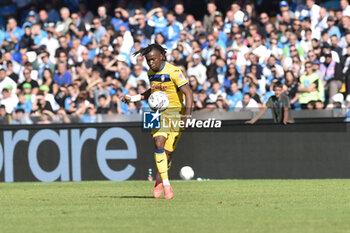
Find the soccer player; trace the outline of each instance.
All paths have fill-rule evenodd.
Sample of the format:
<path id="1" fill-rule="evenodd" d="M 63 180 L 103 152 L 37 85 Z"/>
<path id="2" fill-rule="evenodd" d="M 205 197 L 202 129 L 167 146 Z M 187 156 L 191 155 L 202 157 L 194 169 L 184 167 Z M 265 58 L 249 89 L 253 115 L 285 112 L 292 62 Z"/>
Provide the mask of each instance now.
<path id="1" fill-rule="evenodd" d="M 140 55 L 145 57 L 148 65 L 150 68 L 148 72 L 151 88 L 144 92 L 144 93 L 132 96 L 126 95 L 122 97 L 122 101 L 127 102 L 134 102 L 142 100 L 147 100 L 152 93 L 158 91 L 163 91 L 168 95 L 170 104 L 167 109 L 161 114 L 169 123 L 169 118 L 173 118 L 170 120 L 183 120 L 185 127 L 187 121 L 191 115 L 193 99 L 193 96 L 187 80 L 180 69 L 172 65 L 166 61 L 166 51 L 160 44 L 151 44 L 134 53 L 134 55 Z M 171 156 L 181 135 L 181 131 L 185 128 L 173 127 L 167 129 L 161 128 L 162 129 L 152 130 L 152 135 L 154 140 L 155 148 L 154 155 L 156 164 L 158 171 L 156 178 L 156 183 L 153 192 L 153 196 L 158 199 L 162 194 L 164 186 L 164 195 L 165 199 L 173 199 L 173 190 L 170 184 L 168 176 L 168 171 L 171 165 Z M 185 106 L 183 102 L 183 95 L 185 95 Z M 177 111 L 177 115 L 173 113 Z"/>

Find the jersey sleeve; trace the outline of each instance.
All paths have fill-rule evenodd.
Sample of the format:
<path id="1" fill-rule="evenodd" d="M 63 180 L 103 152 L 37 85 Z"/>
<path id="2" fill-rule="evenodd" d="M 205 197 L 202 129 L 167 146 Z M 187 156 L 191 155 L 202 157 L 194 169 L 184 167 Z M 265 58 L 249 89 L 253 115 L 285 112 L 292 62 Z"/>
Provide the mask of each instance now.
<path id="1" fill-rule="evenodd" d="M 174 83 L 176 87 L 181 88 L 183 86 L 188 85 L 188 82 L 186 78 L 183 74 L 181 70 L 179 69 L 175 69 L 172 74 L 171 76 L 172 80 Z"/>

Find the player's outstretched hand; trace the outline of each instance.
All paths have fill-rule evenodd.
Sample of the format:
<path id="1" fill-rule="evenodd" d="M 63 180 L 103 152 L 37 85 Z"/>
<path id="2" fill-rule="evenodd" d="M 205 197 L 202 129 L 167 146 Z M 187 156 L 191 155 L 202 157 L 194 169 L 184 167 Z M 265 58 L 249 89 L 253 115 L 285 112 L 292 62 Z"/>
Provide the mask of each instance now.
<path id="1" fill-rule="evenodd" d="M 124 95 L 121 96 L 121 100 L 123 103 L 127 103 L 130 102 L 131 99 L 130 96 Z"/>

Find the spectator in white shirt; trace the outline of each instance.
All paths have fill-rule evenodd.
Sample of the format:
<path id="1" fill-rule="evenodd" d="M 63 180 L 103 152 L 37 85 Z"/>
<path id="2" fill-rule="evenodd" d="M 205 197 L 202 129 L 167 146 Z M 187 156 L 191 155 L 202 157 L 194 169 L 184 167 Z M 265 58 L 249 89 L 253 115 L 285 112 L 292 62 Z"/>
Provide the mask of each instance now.
<path id="1" fill-rule="evenodd" d="M 249 52 L 246 53 L 246 59 L 248 59 L 250 53 L 252 53 L 258 56 L 260 65 L 261 64 L 265 62 L 264 61 L 270 54 L 269 50 L 267 50 L 266 46 L 262 44 L 262 39 L 260 35 L 256 35 L 254 38 L 254 40 Z"/>
<path id="2" fill-rule="evenodd" d="M 340 4 L 342 11 L 343 16 L 350 16 L 350 10 L 349 1 L 347 0 L 340 0 Z"/>
<path id="3" fill-rule="evenodd" d="M 16 93 L 17 88 L 17 84 L 9 77 L 6 74 L 6 70 L 3 68 L 1 68 L 0 71 L 0 98 L 2 98 L 2 90 L 9 87 L 10 86 L 12 86 L 12 93 Z"/>
<path id="4" fill-rule="evenodd" d="M 238 102 L 236 106 L 234 111 L 245 111 L 249 110 L 254 111 L 259 111 L 258 107 L 258 103 L 252 98 L 250 93 L 245 93 L 243 96 L 243 100 Z"/>
<path id="5" fill-rule="evenodd" d="M 2 89 L 2 97 L 0 103 L 0 104 L 5 106 L 6 112 L 9 114 L 11 114 L 16 106 L 17 106 L 18 102 L 18 98 L 16 94 L 13 94 L 12 96 L 11 92 L 12 90 L 10 85 L 9 87 Z"/>
<path id="6" fill-rule="evenodd" d="M 308 8 L 310 12 L 311 26 L 313 30 L 316 26 L 318 22 L 318 20 L 320 13 L 320 6 L 316 4 L 315 5 L 315 0 L 306 0 L 306 5 Z"/>
<path id="7" fill-rule="evenodd" d="M 198 81 L 199 84 L 202 85 L 206 82 L 207 78 L 207 77 L 206 73 L 207 69 L 201 62 L 201 58 L 199 54 L 196 53 L 192 55 L 192 60 L 193 64 L 187 71 L 187 75 L 190 76 L 192 75 L 196 77 Z"/>

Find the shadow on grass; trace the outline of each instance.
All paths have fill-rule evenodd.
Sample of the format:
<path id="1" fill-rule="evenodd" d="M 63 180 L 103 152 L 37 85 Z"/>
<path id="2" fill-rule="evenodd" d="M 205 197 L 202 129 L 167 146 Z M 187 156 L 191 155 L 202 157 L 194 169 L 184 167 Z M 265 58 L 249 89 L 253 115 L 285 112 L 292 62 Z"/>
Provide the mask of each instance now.
<path id="1" fill-rule="evenodd" d="M 131 199 L 154 199 L 154 197 L 152 196 L 120 196 L 116 198 Z"/>
<path id="2" fill-rule="evenodd" d="M 90 198 L 114 198 L 129 199 L 154 199 L 154 197 L 152 196 L 138 196 L 132 195 L 134 196 L 90 196 Z"/>

